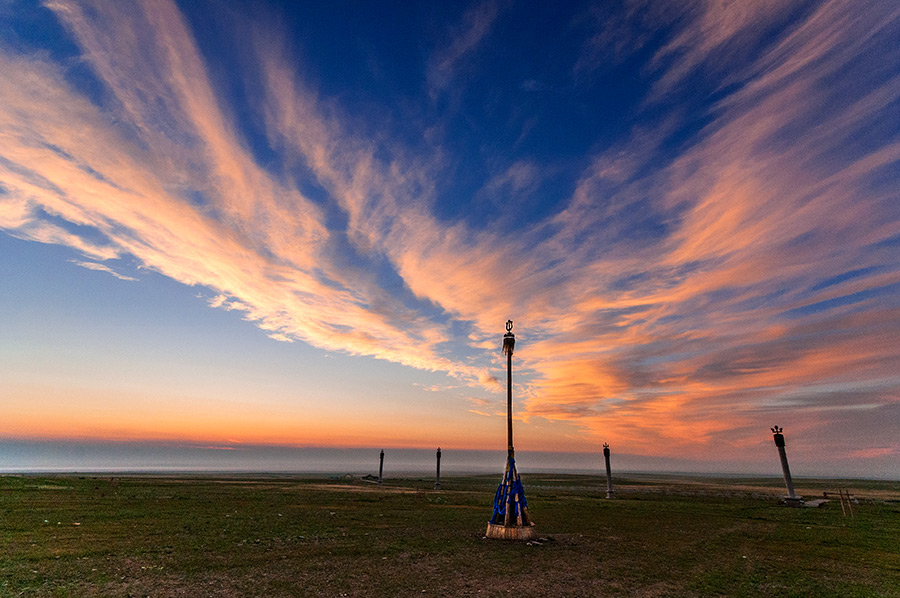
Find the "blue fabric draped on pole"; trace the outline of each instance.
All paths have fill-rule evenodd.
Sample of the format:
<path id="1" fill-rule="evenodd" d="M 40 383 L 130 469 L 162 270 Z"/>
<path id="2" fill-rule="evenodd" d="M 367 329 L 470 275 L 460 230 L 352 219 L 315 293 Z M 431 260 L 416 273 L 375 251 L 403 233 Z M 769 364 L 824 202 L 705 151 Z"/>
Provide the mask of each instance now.
<path id="1" fill-rule="evenodd" d="M 516 469 L 514 457 L 509 457 L 503 478 L 496 492 L 493 507 L 493 513 L 490 523 L 501 525 L 529 525 L 527 508 L 527 504 L 522 483 Z"/>

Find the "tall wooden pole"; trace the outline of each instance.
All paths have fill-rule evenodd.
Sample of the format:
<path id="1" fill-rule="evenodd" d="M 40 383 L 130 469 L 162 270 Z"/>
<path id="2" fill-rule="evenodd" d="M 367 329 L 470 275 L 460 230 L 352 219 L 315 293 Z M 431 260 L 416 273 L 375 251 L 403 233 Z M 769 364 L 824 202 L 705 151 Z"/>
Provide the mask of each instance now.
<path id="1" fill-rule="evenodd" d="M 509 319 L 506 324 L 507 331 L 503 339 L 503 352 L 507 354 L 507 387 L 508 409 L 508 456 L 505 477 L 507 487 L 506 492 L 506 503 L 504 525 L 508 526 L 517 524 L 513 519 L 513 503 L 516 499 L 514 489 L 514 481 L 517 475 L 514 463 L 514 455 L 512 413 L 512 359 L 515 343 L 515 337 L 512 332 L 513 322 Z"/>
<path id="2" fill-rule="evenodd" d="M 506 324 L 507 333 L 503 337 L 503 351 L 507 356 L 507 372 L 508 434 L 508 456 L 510 460 L 514 458 L 513 430 L 512 415 L 512 359 L 515 343 L 515 337 L 512 332 L 513 322 L 509 319 Z"/>
<path id="3" fill-rule="evenodd" d="M 515 336 L 512 332 L 513 322 L 509 319 L 506 323 L 506 333 L 503 338 L 502 352 L 507 355 L 507 412 L 508 456 L 503 478 L 496 492 L 494 504 L 494 513 L 488 525 L 485 537 L 515 540 L 528 540 L 534 536 L 534 525 L 528 514 L 527 505 L 515 462 L 514 453 L 512 409 L 512 357 L 515 345 Z"/>
<path id="4" fill-rule="evenodd" d="M 508 453 L 510 458 L 514 458 L 513 430 L 512 415 L 512 359 L 513 351 L 509 349 L 507 356 L 508 365 L 507 387 L 508 409 Z"/>

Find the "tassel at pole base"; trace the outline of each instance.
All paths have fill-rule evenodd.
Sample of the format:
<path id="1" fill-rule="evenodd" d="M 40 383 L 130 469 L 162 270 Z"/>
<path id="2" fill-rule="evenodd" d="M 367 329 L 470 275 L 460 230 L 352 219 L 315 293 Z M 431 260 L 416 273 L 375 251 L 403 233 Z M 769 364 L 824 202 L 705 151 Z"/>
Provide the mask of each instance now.
<path id="1" fill-rule="evenodd" d="M 526 526 L 507 526 L 499 524 L 488 523 L 486 533 L 486 538 L 519 541 L 525 541 L 533 539 L 536 535 L 534 524 Z"/>

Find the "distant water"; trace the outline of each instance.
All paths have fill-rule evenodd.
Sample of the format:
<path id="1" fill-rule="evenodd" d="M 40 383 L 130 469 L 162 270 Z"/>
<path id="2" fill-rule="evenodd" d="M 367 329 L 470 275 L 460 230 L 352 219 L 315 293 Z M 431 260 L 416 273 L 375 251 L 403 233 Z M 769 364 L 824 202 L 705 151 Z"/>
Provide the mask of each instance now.
<path id="1" fill-rule="evenodd" d="M 377 474 L 380 448 L 339 448 L 250 445 L 209 446 L 187 443 L 41 441 L 0 440 L 0 473 L 129 472 L 158 473 L 195 472 L 350 474 L 356 475 Z M 770 460 L 763 462 L 699 462 L 680 459 L 623 454 L 612 452 L 613 472 L 638 472 L 768 476 L 781 477 L 780 465 L 774 452 Z M 584 473 L 606 476 L 602 453 L 571 453 L 528 451 L 517 451 L 517 465 L 520 473 Z M 505 465 L 506 451 L 459 450 L 443 448 L 441 463 L 441 475 L 492 473 L 501 474 Z M 384 477 L 408 475 L 435 475 L 435 449 L 405 449 L 385 447 Z M 792 470 L 796 477 L 840 477 L 898 479 L 899 475 L 895 468 L 851 466 L 836 467 L 832 464 L 792 462 Z"/>
<path id="2" fill-rule="evenodd" d="M 0 472 L 247 472 L 352 474 L 357 475 L 378 474 L 380 448 L 342 448 L 259 446 L 208 446 L 189 444 L 122 442 L 0 442 Z M 503 472 L 507 451 L 480 451 L 443 449 L 441 461 L 441 474 L 457 474 Z M 518 455 L 522 471 L 566 470 L 571 472 L 588 471 L 597 468 L 597 456 L 588 454 L 534 453 L 524 452 Z M 436 450 L 404 449 L 385 447 L 384 475 L 421 474 L 434 474 L 436 466 Z"/>

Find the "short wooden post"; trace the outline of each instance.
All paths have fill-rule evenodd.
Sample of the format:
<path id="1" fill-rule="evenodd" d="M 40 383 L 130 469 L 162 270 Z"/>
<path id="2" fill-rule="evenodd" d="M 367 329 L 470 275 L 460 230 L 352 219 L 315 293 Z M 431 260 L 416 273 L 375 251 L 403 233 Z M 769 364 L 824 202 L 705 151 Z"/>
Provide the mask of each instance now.
<path id="1" fill-rule="evenodd" d="M 440 477 L 441 450 L 438 446 L 436 453 L 436 479 L 434 487 L 435 490 L 441 490 Z"/>
<path id="2" fill-rule="evenodd" d="M 853 510 L 851 498 L 851 495 L 848 490 L 839 487 L 839 495 L 841 503 L 842 514 L 845 518 L 849 512 L 851 519 L 855 517 Z M 845 508 L 845 500 L 846 502 L 846 511 Z"/>
<path id="3" fill-rule="evenodd" d="M 383 470 L 384 454 L 384 450 L 382 449 L 380 453 L 379 473 L 378 476 L 378 483 L 381 484 L 383 480 Z"/>
<path id="4" fill-rule="evenodd" d="M 608 443 L 604 443 L 603 448 L 603 453 L 605 458 L 605 462 L 607 482 L 607 487 L 606 498 L 611 499 L 615 498 L 615 496 L 612 484 L 610 460 L 610 449 Z"/>
<path id="5" fill-rule="evenodd" d="M 783 428 L 776 426 L 771 429 L 774 435 L 774 441 L 778 450 L 788 495 L 784 499 L 784 504 L 790 506 L 802 506 L 803 502 L 802 498 L 796 495 L 794 489 L 785 450 L 785 442 L 783 434 Z"/>

